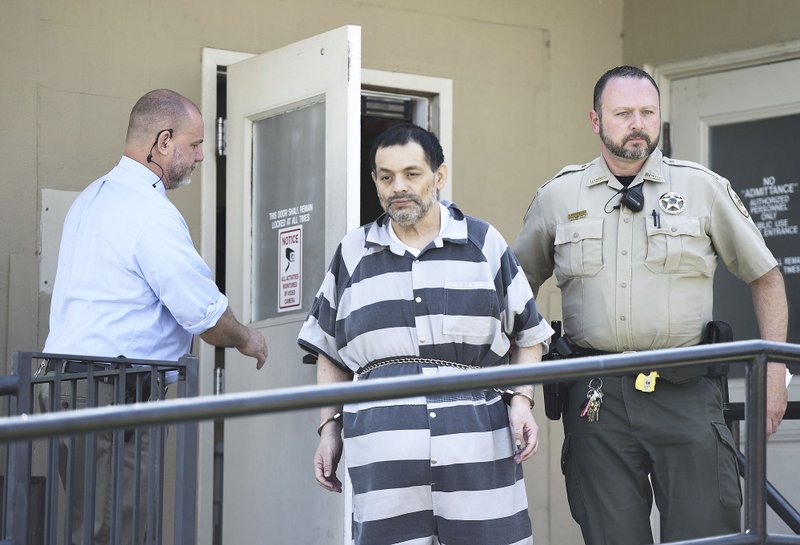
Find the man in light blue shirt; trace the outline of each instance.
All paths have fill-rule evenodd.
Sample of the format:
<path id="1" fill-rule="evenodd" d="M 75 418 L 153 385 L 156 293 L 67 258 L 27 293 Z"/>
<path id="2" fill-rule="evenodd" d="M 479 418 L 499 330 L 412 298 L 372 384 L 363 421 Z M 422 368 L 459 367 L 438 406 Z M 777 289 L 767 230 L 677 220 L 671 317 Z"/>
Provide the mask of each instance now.
<path id="1" fill-rule="evenodd" d="M 191 101 L 172 91 L 162 89 L 149 92 L 138 101 L 131 112 L 123 158 L 113 170 L 88 186 L 76 199 L 65 220 L 51 306 L 50 330 L 43 350 L 48 353 L 175 361 L 190 351 L 194 334 L 214 346 L 235 347 L 243 354 L 256 359 L 256 368 L 261 369 L 267 357 L 267 345 L 262 333 L 239 322 L 211 277 L 211 271 L 194 248 L 186 223 L 177 208 L 167 198 L 166 191 L 188 184 L 195 166 L 203 160 L 204 125 L 200 111 Z M 110 542 L 110 445 L 101 443 L 104 437 L 110 442 L 111 434 L 97 434 L 98 474 L 93 544 Z M 73 497 L 73 542 L 82 541 L 82 497 Z M 123 522 L 123 537 L 114 543 L 130 543 L 132 521 L 128 515 Z M 67 392 L 61 407 L 70 408 L 80 399 Z M 114 401 L 99 393 L 100 404 Z M 67 439 L 62 444 L 62 454 L 70 444 Z M 128 504 L 123 513 L 130 515 Z"/>

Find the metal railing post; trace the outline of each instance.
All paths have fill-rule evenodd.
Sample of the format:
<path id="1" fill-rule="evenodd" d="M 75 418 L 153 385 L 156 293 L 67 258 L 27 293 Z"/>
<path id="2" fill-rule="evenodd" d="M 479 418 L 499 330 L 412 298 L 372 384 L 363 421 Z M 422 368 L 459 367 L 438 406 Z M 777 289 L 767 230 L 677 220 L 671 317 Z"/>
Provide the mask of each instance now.
<path id="1" fill-rule="evenodd" d="M 746 366 L 746 403 L 745 407 L 746 437 L 746 456 L 748 460 L 745 483 L 745 508 L 744 519 L 746 532 L 756 535 L 763 544 L 767 538 L 766 519 L 766 397 L 767 353 L 761 350 Z"/>
<path id="2" fill-rule="evenodd" d="M 197 486 L 198 468 L 198 426 L 197 422 L 177 424 L 176 437 L 176 474 L 174 545 L 193 545 L 196 541 Z M 185 375 L 183 381 L 178 381 L 179 398 L 197 397 L 199 390 L 199 359 L 193 356 L 186 355 L 179 359 L 179 363 L 183 363 Z"/>
<path id="3" fill-rule="evenodd" d="M 30 507 L 32 440 L 17 440 L 9 445 L 7 464 L 5 505 L 6 513 L 6 536 L 10 537 L 14 543 L 28 543 L 28 515 Z M 10 398 L 12 414 L 21 415 L 32 415 L 32 409 L 31 366 L 32 358 L 30 354 L 24 353 L 13 353 L 12 358 L 12 370 L 19 380 L 19 386 L 15 397 Z"/>

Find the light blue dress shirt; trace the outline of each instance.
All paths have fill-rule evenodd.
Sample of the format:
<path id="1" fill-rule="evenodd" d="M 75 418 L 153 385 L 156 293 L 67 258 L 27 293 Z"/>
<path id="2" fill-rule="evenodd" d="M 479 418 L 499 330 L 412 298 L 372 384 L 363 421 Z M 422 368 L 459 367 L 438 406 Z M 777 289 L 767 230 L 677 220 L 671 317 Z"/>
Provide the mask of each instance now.
<path id="1" fill-rule="evenodd" d="M 123 156 L 118 165 L 108 174 L 89 185 L 76 199 L 69 211 L 64 224 L 50 314 L 50 331 L 43 351 L 50 353 L 116 357 L 120 355 L 136 359 L 176 360 L 191 349 L 192 337 L 213 327 L 227 308 L 229 302 L 211 279 L 211 272 L 194 247 L 186 223 L 178 210 L 167 198 L 165 188 L 156 175 L 139 162 Z"/>

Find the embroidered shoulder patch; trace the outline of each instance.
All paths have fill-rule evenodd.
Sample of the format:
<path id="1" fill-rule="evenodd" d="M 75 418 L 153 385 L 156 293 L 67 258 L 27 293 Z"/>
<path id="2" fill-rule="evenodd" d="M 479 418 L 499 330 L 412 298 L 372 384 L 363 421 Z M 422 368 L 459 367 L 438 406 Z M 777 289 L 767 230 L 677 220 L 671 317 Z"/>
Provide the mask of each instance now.
<path id="1" fill-rule="evenodd" d="M 733 202 L 742 215 L 749 218 L 749 213 L 744 204 L 739 196 L 735 191 L 729 183 L 727 186 L 727 190 L 730 197 Z"/>

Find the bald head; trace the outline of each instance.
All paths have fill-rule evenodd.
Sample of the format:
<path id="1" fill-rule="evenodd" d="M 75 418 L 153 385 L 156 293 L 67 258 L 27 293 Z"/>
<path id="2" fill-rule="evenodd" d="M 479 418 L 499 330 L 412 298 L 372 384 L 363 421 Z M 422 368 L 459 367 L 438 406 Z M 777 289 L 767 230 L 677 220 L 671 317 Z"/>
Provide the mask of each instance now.
<path id="1" fill-rule="evenodd" d="M 163 181 L 165 189 L 175 189 L 188 183 L 195 168 L 203 159 L 204 124 L 201 113 L 195 104 L 178 93 L 165 89 L 157 89 L 146 94 L 138 100 L 131 111 L 125 147 L 124 155 L 144 165 L 157 175 L 159 181 Z"/>
<path id="2" fill-rule="evenodd" d="M 152 141 L 160 131 L 171 129 L 178 130 L 191 121 L 193 114 L 199 113 L 199 109 L 192 101 L 173 91 L 166 89 L 159 89 L 148 92 L 138 100 L 131 111 L 126 140 L 127 144 L 144 144 Z"/>

